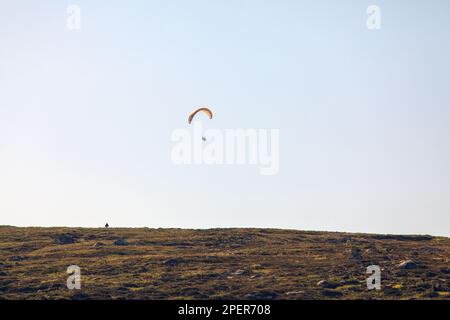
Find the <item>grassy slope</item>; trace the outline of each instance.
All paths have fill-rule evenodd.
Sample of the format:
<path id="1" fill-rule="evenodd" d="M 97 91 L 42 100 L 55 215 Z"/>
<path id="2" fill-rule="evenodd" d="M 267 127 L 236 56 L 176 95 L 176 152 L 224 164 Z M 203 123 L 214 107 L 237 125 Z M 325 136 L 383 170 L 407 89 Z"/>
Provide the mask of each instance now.
<path id="1" fill-rule="evenodd" d="M 98 229 L 64 228 L 26 228 L 0 227 L 0 299 L 108 299 L 112 298 L 129 299 L 196 299 L 247 298 L 311 299 L 337 298 L 342 299 L 385 299 L 426 298 L 449 299 L 450 276 L 449 272 L 450 238 L 369 235 L 269 229 L 221 229 L 199 230 L 171 229 Z M 369 291 L 366 287 L 366 266 L 377 263 L 382 269 L 382 291 Z M 82 291 L 66 289 L 67 267 L 74 264 L 81 267 L 82 277 Z M 55 240 L 60 234 L 71 234 L 77 242 L 71 244 L 57 244 Z M 418 269 L 402 270 L 397 265 L 404 259 L 410 259 L 418 264 Z M 112 243 L 119 238 L 125 239 L 130 243 L 126 246 L 116 246 Z M 330 289 L 316 284 L 321 280 L 327 280 Z M 95 247 L 97 242 L 102 242 L 105 246 Z"/>

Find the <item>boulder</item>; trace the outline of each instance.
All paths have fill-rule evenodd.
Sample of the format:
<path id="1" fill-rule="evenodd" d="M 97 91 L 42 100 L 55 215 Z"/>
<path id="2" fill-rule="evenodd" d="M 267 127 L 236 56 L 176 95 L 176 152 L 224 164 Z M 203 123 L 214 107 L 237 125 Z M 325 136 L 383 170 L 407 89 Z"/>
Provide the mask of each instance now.
<path id="1" fill-rule="evenodd" d="M 173 258 L 171 259 L 166 260 L 162 263 L 165 265 L 169 267 L 173 267 L 185 262 L 183 259 L 179 258 Z"/>
<path id="2" fill-rule="evenodd" d="M 317 286 L 320 286 L 324 288 L 334 289 L 338 287 L 339 287 L 339 283 L 337 283 L 329 282 L 325 280 L 322 280 L 317 283 Z"/>
<path id="3" fill-rule="evenodd" d="M 65 244 L 72 244 L 76 242 L 76 237 L 70 234 L 61 234 L 56 237 L 55 242 L 58 244 L 64 245 Z"/>
<path id="4" fill-rule="evenodd" d="M 404 260 L 406 261 L 402 261 L 398 266 L 399 268 L 404 269 L 415 269 L 419 266 L 416 263 L 411 260 Z"/>
<path id="5" fill-rule="evenodd" d="M 362 259 L 362 254 L 361 249 L 357 248 L 352 248 L 351 251 L 351 255 L 353 259 L 360 260 Z"/>
<path id="6" fill-rule="evenodd" d="M 119 239 L 115 240 L 113 244 L 116 246 L 127 246 L 128 244 L 127 240 L 123 239 Z"/>
<path id="7" fill-rule="evenodd" d="M 12 256 L 7 260 L 12 261 L 21 261 L 26 260 L 26 258 L 21 256 Z"/>

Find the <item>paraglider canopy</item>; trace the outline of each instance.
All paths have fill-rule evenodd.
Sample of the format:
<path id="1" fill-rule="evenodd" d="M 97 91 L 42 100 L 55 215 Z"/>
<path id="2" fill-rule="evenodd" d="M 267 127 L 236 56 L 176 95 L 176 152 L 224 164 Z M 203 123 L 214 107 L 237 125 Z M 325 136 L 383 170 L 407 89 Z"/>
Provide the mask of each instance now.
<path id="1" fill-rule="evenodd" d="M 202 112 L 206 114 L 211 120 L 213 118 L 213 114 L 211 110 L 209 108 L 203 107 L 201 108 L 199 108 L 190 113 L 188 120 L 188 123 L 191 124 L 193 119 L 196 115 L 197 113 Z"/>

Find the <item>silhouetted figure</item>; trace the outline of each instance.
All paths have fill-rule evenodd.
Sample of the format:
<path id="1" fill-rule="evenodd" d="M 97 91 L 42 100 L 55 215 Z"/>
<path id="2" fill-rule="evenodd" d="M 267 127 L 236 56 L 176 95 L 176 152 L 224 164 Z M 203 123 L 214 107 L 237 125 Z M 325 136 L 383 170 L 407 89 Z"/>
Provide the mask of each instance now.
<path id="1" fill-rule="evenodd" d="M 107 222 L 105 225 L 105 228 L 108 228 L 109 226 L 109 224 Z"/>

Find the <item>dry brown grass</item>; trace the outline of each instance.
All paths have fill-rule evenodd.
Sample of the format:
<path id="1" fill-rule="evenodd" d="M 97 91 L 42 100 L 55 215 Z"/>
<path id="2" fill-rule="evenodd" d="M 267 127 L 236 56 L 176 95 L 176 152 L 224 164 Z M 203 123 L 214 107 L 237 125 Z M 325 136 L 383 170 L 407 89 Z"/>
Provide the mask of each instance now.
<path id="1" fill-rule="evenodd" d="M 269 229 L 221 229 L 199 230 L 171 229 L 133 229 L 31 228 L 0 227 L 0 299 L 249 299 L 271 298 L 280 299 L 405 299 L 418 298 L 449 299 L 450 275 L 449 265 L 450 249 L 450 238 L 432 237 L 392 236 Z M 382 291 L 369 291 L 366 287 L 366 266 L 377 263 L 382 269 Z M 82 290 L 68 290 L 66 286 L 67 268 L 70 264 L 81 266 L 82 278 Z M 418 264 L 418 269 L 402 270 L 397 265 L 404 259 L 410 259 Z M 58 244 L 56 240 L 61 234 L 68 234 L 76 240 L 71 244 Z M 128 246 L 116 246 L 112 243 L 118 239 L 128 240 Z M 331 288 L 324 288 L 316 283 L 325 279 Z M 97 242 L 102 242 L 105 246 L 95 247 Z"/>

